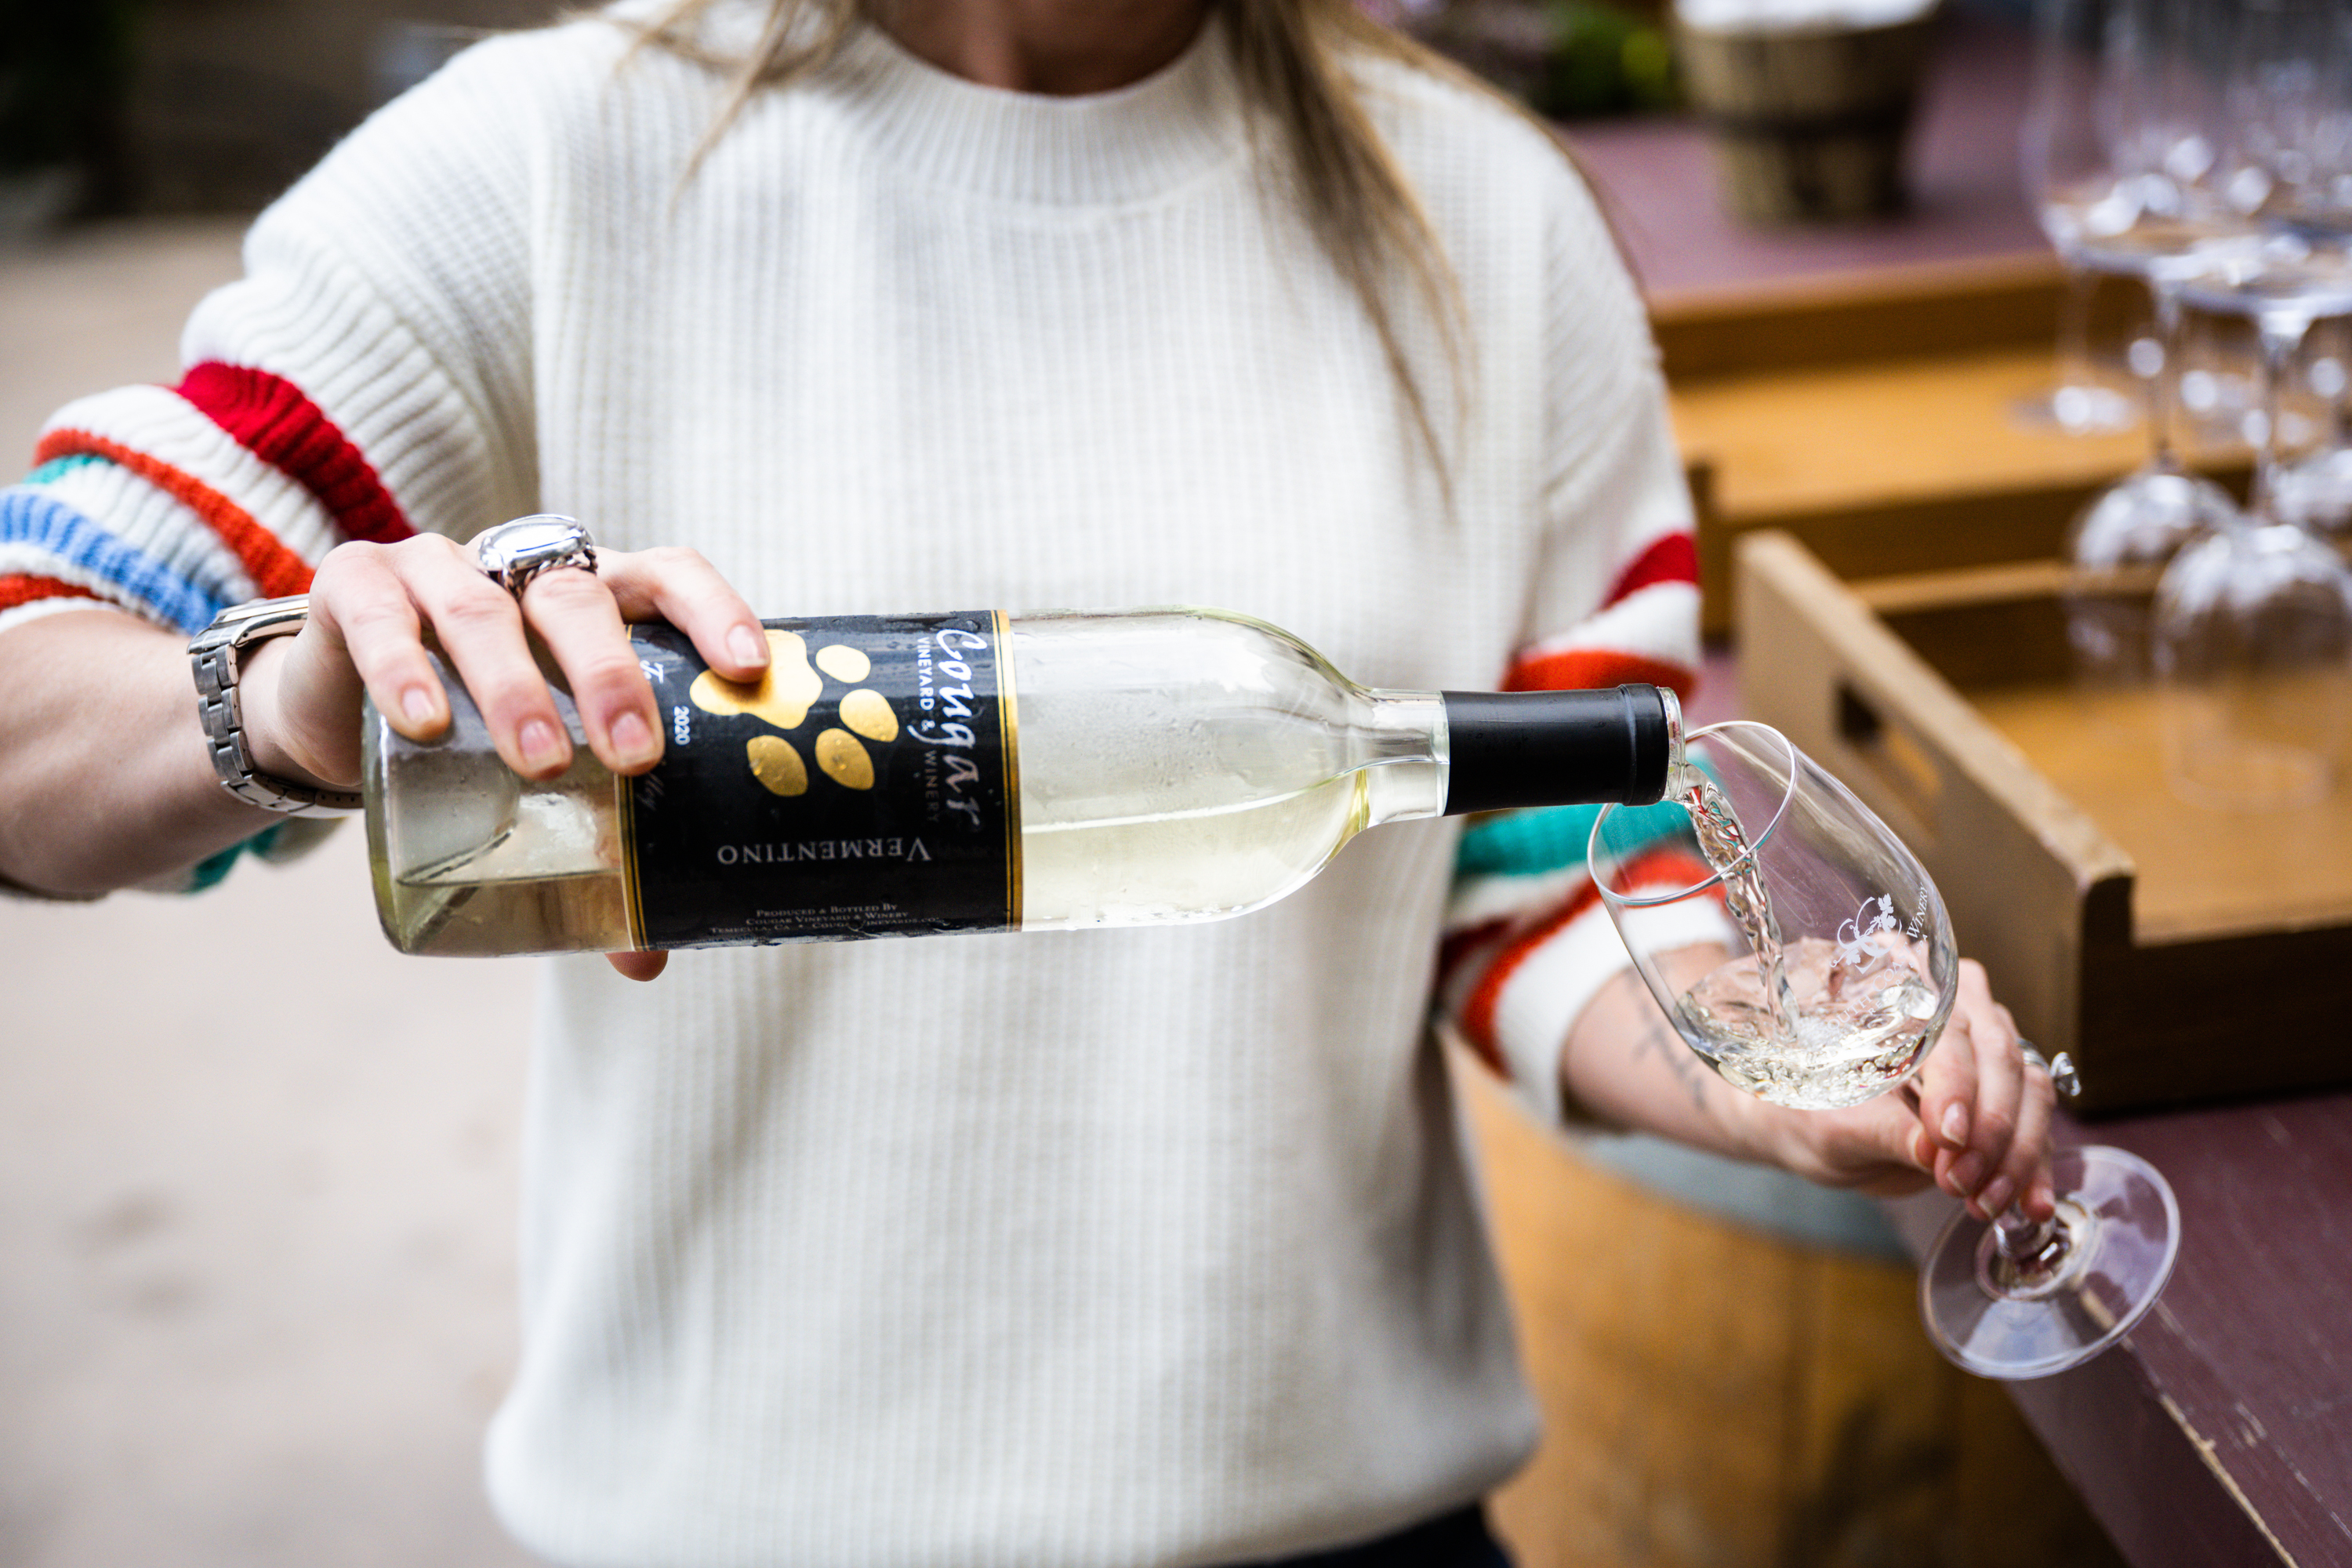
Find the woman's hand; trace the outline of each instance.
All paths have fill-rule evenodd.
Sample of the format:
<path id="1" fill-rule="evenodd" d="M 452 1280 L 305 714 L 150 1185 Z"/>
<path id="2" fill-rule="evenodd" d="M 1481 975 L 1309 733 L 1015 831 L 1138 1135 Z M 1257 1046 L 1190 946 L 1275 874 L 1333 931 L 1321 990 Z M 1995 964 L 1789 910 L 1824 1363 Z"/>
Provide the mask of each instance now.
<path id="1" fill-rule="evenodd" d="M 2011 1015 L 1992 999 L 1981 964 L 1963 960 L 1951 1016 L 1912 1087 L 1838 1111 L 1803 1110 L 1768 1104 L 1717 1077 L 1679 1037 L 1639 976 L 1629 968 L 1601 989 L 1572 1028 L 1562 1059 L 1563 1087 L 1570 1100 L 1607 1122 L 1644 1130 L 1738 1157 L 1776 1164 L 1820 1184 L 1895 1196 L 1935 1184 L 1987 1218 L 2021 1192 L 2027 1215 L 2041 1220 L 2054 1211 L 2047 1160 L 2054 1091 L 2046 1072 L 2027 1069 Z M 1661 956 L 1671 980 L 1686 987 L 1730 957 L 1726 949 L 1706 944 Z"/>
<path id="2" fill-rule="evenodd" d="M 2021 1194 L 2029 1217 L 2044 1220 L 2055 1210 L 2049 1170 L 2049 1140 L 2055 1090 L 2046 1071 L 2027 1066 L 2012 1016 L 1991 996 L 1982 965 L 1963 959 L 1952 1016 L 1923 1064 L 1915 1087 L 1838 1111 L 1801 1111 L 1758 1104 L 1758 1139 L 1771 1159 L 1817 1182 L 1890 1195 L 1917 1190 L 1930 1181 L 1989 1220 Z"/>
<path id="3" fill-rule="evenodd" d="M 499 757 L 521 777 L 552 779 L 572 763 L 572 746 L 530 642 L 534 633 L 564 676 L 593 754 L 616 774 L 637 775 L 660 760 L 664 731 L 656 700 L 626 636 L 626 622 L 660 618 L 686 632 L 703 658 L 728 679 L 756 680 L 768 664 L 767 642 L 757 616 L 710 564 L 692 550 L 599 551 L 597 572 L 565 567 L 541 573 L 518 599 L 480 570 L 469 547 L 438 536 L 419 536 L 391 545 L 349 542 L 328 553 L 310 585 L 309 623 L 299 635 L 257 647 L 242 679 L 247 735 L 259 770 L 291 780 L 352 787 L 361 775 L 360 709 L 363 690 L 399 732 L 420 742 L 436 739 L 449 725 L 448 698 L 426 654 L 425 633 L 457 671 L 482 713 Z M 659 973 L 665 954 L 610 954 L 616 969 L 637 979 Z"/>

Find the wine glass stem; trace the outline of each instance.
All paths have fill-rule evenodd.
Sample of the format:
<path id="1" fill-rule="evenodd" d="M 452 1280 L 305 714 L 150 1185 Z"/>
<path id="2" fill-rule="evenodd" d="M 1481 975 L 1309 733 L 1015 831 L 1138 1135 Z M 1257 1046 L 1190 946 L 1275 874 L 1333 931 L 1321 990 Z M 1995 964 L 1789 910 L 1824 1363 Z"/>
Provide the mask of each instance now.
<path id="1" fill-rule="evenodd" d="M 2147 378 L 2147 396 L 2151 438 L 2151 465 L 2158 472 L 2172 472 L 2177 467 L 2174 447 L 2174 423 L 2183 310 L 2179 284 L 2151 278 L 2148 284 L 2160 358 L 2153 374 Z"/>
<path id="2" fill-rule="evenodd" d="M 2294 356 L 2309 327 L 2309 318 L 2299 314 L 2266 313 L 2257 320 L 2260 353 L 2262 411 L 2252 510 L 2263 521 L 2277 521 L 2274 508 L 2284 386 Z"/>
<path id="3" fill-rule="evenodd" d="M 2055 380 L 2059 389 L 2090 388 L 2097 384 L 2089 353 L 2088 322 L 2096 275 L 2063 252 L 2061 258 L 2065 284 L 2062 302 L 2057 338 Z"/>
<path id="4" fill-rule="evenodd" d="M 2002 1256 L 2012 1260 L 2028 1259 L 2042 1252 L 2053 1240 L 2056 1229 L 2054 1221 L 2035 1221 L 2027 1216 L 2020 1205 L 2013 1203 L 1994 1216 L 1993 1223 L 1997 1247 Z"/>
<path id="5" fill-rule="evenodd" d="M 2080 1259 L 2074 1249 L 2075 1237 L 2060 1216 L 2039 1222 L 2029 1219 L 2014 1203 L 1994 1216 L 1990 1227 L 1990 1247 L 1979 1249 L 1977 1267 L 1978 1284 L 1991 1297 L 2014 1300 L 2038 1299 L 2063 1286 Z"/>

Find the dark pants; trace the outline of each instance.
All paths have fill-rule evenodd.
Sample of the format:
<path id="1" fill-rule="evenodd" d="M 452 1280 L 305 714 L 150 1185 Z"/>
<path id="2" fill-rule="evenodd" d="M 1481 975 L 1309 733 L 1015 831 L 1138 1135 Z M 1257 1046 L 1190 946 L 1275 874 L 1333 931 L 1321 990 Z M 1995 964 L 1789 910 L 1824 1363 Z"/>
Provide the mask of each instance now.
<path id="1" fill-rule="evenodd" d="M 1487 1530 L 1481 1507 L 1473 1506 L 1360 1544 L 1260 1565 L 1256 1568 L 1512 1568 L 1511 1560 Z"/>

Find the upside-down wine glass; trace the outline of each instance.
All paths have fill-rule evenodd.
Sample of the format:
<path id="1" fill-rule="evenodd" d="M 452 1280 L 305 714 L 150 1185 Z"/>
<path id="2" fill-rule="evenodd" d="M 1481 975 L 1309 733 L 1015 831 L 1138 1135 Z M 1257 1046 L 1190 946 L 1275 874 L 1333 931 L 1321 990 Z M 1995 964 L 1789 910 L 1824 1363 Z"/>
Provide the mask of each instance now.
<path id="1" fill-rule="evenodd" d="M 1867 807 L 1773 728 L 1741 721 L 1696 731 L 1685 740 L 1685 765 L 1659 806 L 1603 808 L 1591 829 L 1588 856 L 1597 888 L 1640 973 L 1685 1043 L 1731 1085 L 1773 1103 L 1826 1110 L 1908 1087 L 1948 1019 L 1956 996 L 1957 954 L 1942 900 L 1917 858 Z M 2179 1245 L 2178 1206 L 2161 1175 L 2126 1151 L 2084 1146 L 2053 1153 L 2058 1214 L 2039 1225 L 2013 1205 L 1988 1224 L 1958 1213 L 1930 1253 L 1922 1273 L 1922 1313 L 1930 1335 L 1948 1358 L 1976 1374 L 2007 1379 L 2045 1376 L 2099 1353 L 2139 1321 L 2165 1283 Z"/>
<path id="2" fill-rule="evenodd" d="M 2037 47 L 2046 86 L 2022 136 L 2025 163 L 2047 235 L 2073 266 L 2139 280 L 2148 290 L 2156 331 L 2131 344 L 2131 365 L 2145 385 L 2150 447 L 2144 465 L 2094 497 L 2069 531 L 2068 555 L 2078 565 L 2098 573 L 2160 565 L 2189 539 L 2226 525 L 2237 510 L 2226 490 L 2183 468 L 2174 445 L 2182 336 L 2181 287 L 2204 268 L 2212 250 L 2245 241 L 2246 225 L 2210 195 L 2213 82 L 2199 64 L 2227 27 L 2226 0 L 2036 0 Z M 2095 682 L 2134 681 L 2146 676 L 2145 629 L 2095 605 L 2074 619 L 2080 662 Z"/>
<path id="3" fill-rule="evenodd" d="M 2224 73 L 2247 0 L 2042 0 L 2044 26 L 2064 39 L 2095 40 L 2096 71 L 2052 131 L 2046 220 L 2094 269 L 2137 278 L 2148 290 L 2156 331 L 2130 346 L 2134 367 L 2145 379 L 2149 402 L 2150 457 L 2141 468 L 2092 498 L 2069 528 L 2065 548 L 2073 570 L 2063 599 L 2074 677 L 2091 697 L 2085 721 L 2096 725 L 2133 708 L 2156 678 L 2151 588 L 2158 574 L 2193 542 L 2231 531 L 2241 516 L 2226 490 L 2181 467 L 2172 443 L 2182 384 L 2184 290 L 2219 261 L 2263 241 L 2263 226 L 2224 198 L 2219 188 Z"/>
<path id="4" fill-rule="evenodd" d="M 2282 231 L 2262 253 L 2189 285 L 2188 298 L 2200 308 L 2251 317 L 2260 340 L 2263 401 L 2254 498 L 2249 517 L 2181 549 L 2166 569 L 2154 596 L 2152 641 L 2168 774 L 2175 793 L 2192 804 L 2227 810 L 2273 810 L 2311 804 L 2334 787 L 2352 716 L 2352 576 L 2333 547 L 2280 512 L 2277 456 L 2281 384 L 2309 324 L 2320 316 L 2352 314 L 2352 254 Z"/>
<path id="5" fill-rule="evenodd" d="M 2280 432 L 2283 388 L 2309 329 L 2319 320 L 2352 316 L 2352 205 L 2339 201 L 2332 174 L 2347 162 L 2342 141 L 2352 123 L 2352 41 L 2345 33 L 2346 0 L 2239 0 L 2216 129 L 2218 192 L 2263 233 L 2258 244 L 2216 256 L 2183 289 L 2192 306 L 2250 320 L 2260 345 L 2261 417 L 2254 422 L 2258 460 L 2252 506 L 2243 522 L 2183 549 L 2168 568 L 2155 595 L 2154 658 L 2160 685 L 2168 772 L 2176 792 L 2192 803 L 2231 809 L 2270 809 L 2312 803 L 2331 788 L 2352 716 L 2352 579 L 2335 550 L 2303 529 L 2281 509 Z"/>

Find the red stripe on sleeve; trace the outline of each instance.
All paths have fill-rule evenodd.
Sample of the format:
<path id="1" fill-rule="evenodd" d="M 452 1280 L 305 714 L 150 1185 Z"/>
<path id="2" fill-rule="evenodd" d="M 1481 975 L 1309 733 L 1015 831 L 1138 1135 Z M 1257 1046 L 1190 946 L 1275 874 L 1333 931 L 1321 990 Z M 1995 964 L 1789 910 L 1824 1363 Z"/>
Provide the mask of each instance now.
<path id="1" fill-rule="evenodd" d="M 190 369 L 176 391 L 242 445 L 307 488 L 329 511 L 346 538 L 389 543 L 415 533 L 374 468 L 322 411 L 293 383 L 265 371 L 207 361 Z"/>
<path id="2" fill-rule="evenodd" d="M 1620 602 L 1643 588 L 1663 582 L 1698 583 L 1698 563 L 1694 534 L 1682 531 L 1657 538 L 1622 573 L 1604 601 L 1604 606 Z"/>
<path id="3" fill-rule="evenodd" d="M 1445 936 L 1441 943 L 1438 974 L 1441 986 L 1480 948 L 1496 940 L 1507 930 L 1507 921 L 1491 920 L 1475 926 L 1454 931 Z"/>
<path id="4" fill-rule="evenodd" d="M 0 574 L 0 612 L 48 599 L 71 598 L 100 600 L 100 595 L 87 588 L 53 578 L 26 574 Z"/>
<path id="5" fill-rule="evenodd" d="M 245 510 L 189 474 L 150 455 L 88 431 L 62 427 L 49 431 L 37 445 L 36 461 L 42 464 L 64 457 L 89 454 L 102 457 L 136 474 L 188 506 L 229 546 L 265 598 L 307 593 L 313 570 Z"/>
<path id="6" fill-rule="evenodd" d="M 1502 993 L 1513 975 L 1538 947 L 1599 903 L 1599 890 L 1588 880 L 1564 907 L 1505 946 L 1494 958 L 1461 1006 L 1460 1023 L 1463 1033 L 1477 1049 L 1479 1055 L 1499 1068 L 1503 1058 L 1495 1033 L 1495 1016 Z"/>
<path id="7" fill-rule="evenodd" d="M 1540 947 L 1601 901 L 1598 887 L 1587 880 L 1566 904 L 1509 942 L 1496 954 L 1462 1005 L 1458 1020 L 1464 1035 L 1476 1047 L 1482 1058 L 1502 1059 L 1495 1034 L 1495 1017 L 1502 994 L 1514 975 Z M 1694 885 L 1714 875 L 1711 868 L 1675 849 L 1658 849 L 1642 855 L 1626 867 L 1625 885 L 1632 889 L 1662 891 Z"/>
<path id="8" fill-rule="evenodd" d="M 1696 672 L 1679 664 L 1603 648 L 1572 648 L 1554 652 L 1526 655 L 1515 663 L 1505 682 L 1505 690 L 1562 690 L 1606 688 L 1630 682 L 1670 687 L 1686 700 L 1696 688 Z"/>

